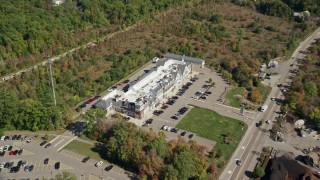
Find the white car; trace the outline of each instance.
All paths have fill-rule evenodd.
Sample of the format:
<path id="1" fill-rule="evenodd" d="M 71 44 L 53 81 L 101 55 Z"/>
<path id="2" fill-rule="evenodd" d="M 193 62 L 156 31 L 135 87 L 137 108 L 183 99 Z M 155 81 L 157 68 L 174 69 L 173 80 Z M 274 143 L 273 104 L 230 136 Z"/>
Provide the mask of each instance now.
<path id="1" fill-rule="evenodd" d="M 3 169 L 5 164 L 6 163 L 2 162 L 0 164 L 0 169 Z"/>
<path id="2" fill-rule="evenodd" d="M 96 167 L 100 167 L 103 163 L 103 161 L 100 161 L 95 164 Z"/>
<path id="3" fill-rule="evenodd" d="M 277 99 L 274 97 L 272 97 L 271 100 L 274 101 Z"/>
<path id="4" fill-rule="evenodd" d="M 242 162 L 241 158 L 240 160 L 239 158 L 236 162 L 237 165 L 241 166 Z"/>
<path id="5" fill-rule="evenodd" d="M 33 138 L 29 138 L 29 140 L 28 138 L 26 142 L 28 143 L 32 142 Z"/>
<path id="6" fill-rule="evenodd" d="M 1 153 L 3 151 L 4 147 L 2 145 L 0 148 Z"/>
<path id="7" fill-rule="evenodd" d="M 10 146 L 9 145 L 5 145 L 3 149 L 3 151 L 8 151 L 8 150 Z"/>
<path id="8" fill-rule="evenodd" d="M 1 139 L 1 141 L 5 140 L 5 136 L 2 136 Z"/>

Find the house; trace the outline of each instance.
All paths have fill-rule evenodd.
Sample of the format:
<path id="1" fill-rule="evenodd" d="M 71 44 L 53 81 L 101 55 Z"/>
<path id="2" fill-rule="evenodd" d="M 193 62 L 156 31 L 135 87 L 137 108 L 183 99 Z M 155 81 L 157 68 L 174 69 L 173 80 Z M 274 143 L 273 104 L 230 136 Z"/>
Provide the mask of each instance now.
<path id="1" fill-rule="evenodd" d="M 279 63 L 278 61 L 274 60 L 270 60 L 270 62 L 268 64 L 268 68 L 273 68 L 278 67 Z"/>
<path id="2" fill-rule="evenodd" d="M 53 2 L 54 6 L 58 6 L 66 1 L 64 0 L 53 0 Z"/>
<path id="3" fill-rule="evenodd" d="M 293 15 L 294 19 L 303 20 L 308 19 L 310 16 L 311 15 L 309 11 L 304 11 L 302 12 L 294 12 Z"/>
<path id="4" fill-rule="evenodd" d="M 130 86 L 126 92 L 116 89 L 111 92 L 102 98 L 95 106 L 103 109 L 107 110 L 107 113 L 114 111 L 139 119 L 144 118 L 147 113 L 153 110 L 156 106 L 158 104 L 164 103 L 169 93 L 173 91 L 173 89 L 178 88 L 182 85 L 183 80 L 188 77 L 191 72 L 191 64 L 184 61 L 172 59 L 167 57 L 167 58 L 160 60 L 159 58 L 156 63 L 156 67 L 152 69 L 146 73 L 138 77 L 137 80 L 132 82 Z"/>

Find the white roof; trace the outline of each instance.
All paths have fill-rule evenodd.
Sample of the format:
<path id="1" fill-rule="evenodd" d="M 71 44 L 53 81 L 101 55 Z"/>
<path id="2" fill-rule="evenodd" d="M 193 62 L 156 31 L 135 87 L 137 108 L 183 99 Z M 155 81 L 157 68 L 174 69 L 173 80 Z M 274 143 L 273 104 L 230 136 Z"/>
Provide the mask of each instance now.
<path id="1" fill-rule="evenodd" d="M 121 95 L 120 100 L 127 100 L 130 102 L 134 102 L 139 98 L 149 98 L 149 97 L 154 95 L 152 91 L 151 90 L 162 88 L 160 86 L 160 82 L 166 81 L 166 78 L 171 78 L 172 75 L 179 70 L 178 68 L 178 64 L 185 64 L 187 63 L 177 60 L 169 59 L 164 62 L 162 66 L 160 66 L 156 69 L 154 69 L 150 70 L 147 74 L 142 75 L 138 80 L 138 82 L 132 84 L 132 85 L 126 93 L 120 90 L 114 90 L 107 95 L 102 98 L 104 100 L 108 100 L 109 98 L 113 98 L 117 95 Z"/>

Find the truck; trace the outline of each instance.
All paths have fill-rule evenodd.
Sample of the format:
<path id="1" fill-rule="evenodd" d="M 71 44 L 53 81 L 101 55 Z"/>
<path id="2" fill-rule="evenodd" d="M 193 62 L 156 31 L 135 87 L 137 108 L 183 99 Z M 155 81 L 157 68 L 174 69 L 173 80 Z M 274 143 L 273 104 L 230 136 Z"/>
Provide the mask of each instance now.
<path id="1" fill-rule="evenodd" d="M 262 105 L 264 106 L 260 107 L 260 111 L 263 112 L 265 112 L 267 110 L 268 106 L 269 105 Z"/>

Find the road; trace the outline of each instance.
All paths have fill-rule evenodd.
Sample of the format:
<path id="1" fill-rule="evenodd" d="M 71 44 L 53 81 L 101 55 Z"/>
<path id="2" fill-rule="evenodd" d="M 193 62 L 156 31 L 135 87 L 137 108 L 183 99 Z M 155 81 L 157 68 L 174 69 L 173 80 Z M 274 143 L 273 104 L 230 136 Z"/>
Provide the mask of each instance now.
<path id="1" fill-rule="evenodd" d="M 22 155 L 9 156 L 7 152 L 4 157 L 1 157 L 1 162 L 14 162 L 14 167 L 19 160 L 26 160 L 28 165 L 34 165 L 34 169 L 33 172 L 24 172 L 23 167 L 21 169 L 18 173 L 9 173 L 9 170 L 6 168 L 1 171 L 0 179 L 16 179 L 27 178 L 34 179 L 46 177 L 47 178 L 55 176 L 57 174 L 67 170 L 73 173 L 77 176 L 77 179 L 99 179 L 103 176 L 104 179 L 131 179 L 125 171 L 125 170 L 115 166 L 111 171 L 105 171 L 104 168 L 110 164 L 106 160 L 100 168 L 93 166 L 98 160 L 91 159 L 85 163 L 80 162 L 85 156 L 63 150 L 61 152 L 57 152 L 55 147 L 51 146 L 50 148 L 45 148 L 39 144 L 43 141 L 40 139 L 34 139 L 31 143 L 27 143 L 24 141 L 17 140 L 15 141 L 11 140 L 7 141 L 0 141 L 0 146 L 3 146 L 7 144 L 13 146 L 13 149 L 18 149 L 23 148 L 24 150 Z M 60 169 L 55 169 L 54 166 L 57 161 L 61 163 Z M 49 157 L 49 164 L 44 164 L 44 159 Z"/>
<path id="2" fill-rule="evenodd" d="M 272 86 L 272 90 L 265 104 L 267 104 L 270 106 L 266 112 L 257 112 L 255 116 L 254 122 L 249 126 L 248 130 L 239 145 L 226 167 L 219 179 L 223 180 L 244 179 L 250 179 L 252 172 L 257 161 L 258 156 L 253 153 L 261 150 L 268 135 L 263 129 L 269 129 L 272 127 L 272 123 L 270 124 L 263 124 L 262 129 L 255 127 L 255 123 L 256 123 L 262 119 L 265 120 L 273 119 L 278 114 L 276 113 L 281 107 L 274 102 L 269 99 L 272 97 L 283 99 L 283 95 L 278 87 Z M 297 60 L 305 56 L 299 52 L 307 49 L 315 39 L 320 38 L 320 27 L 310 35 L 305 41 L 301 42 L 299 46 L 293 54 L 291 59 L 286 62 L 282 65 L 278 82 L 283 84 L 290 85 L 290 79 L 287 77 L 291 76 L 289 70 L 293 68 L 289 65 L 297 62 Z M 242 160 L 242 165 L 237 167 L 236 163 L 237 158 Z"/>
<path id="3" fill-rule="evenodd" d="M 38 68 L 38 67 L 47 65 L 48 64 L 48 60 L 44 60 L 44 61 L 38 63 L 28 68 L 23 69 L 0 78 L 0 83 L 3 83 L 14 78 L 15 76 L 19 76 L 23 74 Z M 71 54 L 76 51 L 80 49 L 96 46 L 97 42 L 96 40 L 92 41 L 87 43 L 87 44 L 79 46 L 61 54 L 50 58 L 51 62 L 52 63 L 59 60 L 63 57 L 64 57 L 68 54 Z M 120 31 L 117 31 L 113 33 L 111 33 L 105 36 L 100 38 L 99 41 L 100 42 L 104 41 L 113 37 L 118 34 L 128 31 L 138 26 L 138 23 L 128 27 L 127 28 Z"/>
<path id="4" fill-rule="evenodd" d="M 240 114 L 240 110 L 239 109 L 224 105 L 223 103 L 217 101 L 222 95 L 229 86 L 218 74 L 214 73 L 209 68 L 203 68 L 193 67 L 194 72 L 199 79 L 190 86 L 182 96 L 178 96 L 178 100 L 172 105 L 168 105 L 168 108 L 164 110 L 163 109 L 164 113 L 158 116 L 154 116 L 150 115 L 151 118 L 154 119 L 153 123 L 147 127 L 141 127 L 148 131 L 151 127 L 155 132 L 160 131 L 161 127 L 165 125 L 171 127 L 175 127 L 180 121 L 183 118 L 181 117 L 176 121 L 170 117 L 177 113 L 179 109 L 185 106 L 189 106 L 191 109 L 193 105 L 194 106 L 205 108 L 213 110 L 223 116 L 225 116 L 243 121 L 247 124 L 251 124 L 253 117 L 255 112 L 247 111 L 245 112 L 244 116 Z M 215 87 L 210 88 L 208 91 L 212 92 L 206 100 L 201 99 L 195 100 L 197 99 L 190 98 L 198 91 L 205 91 L 204 85 L 209 83 L 205 82 L 210 78 L 215 82 Z M 199 144 L 205 146 L 209 151 L 215 146 L 215 142 L 195 135 L 192 139 Z M 188 141 L 189 140 L 188 136 L 193 133 L 188 131 L 187 134 L 182 137 L 180 134 L 183 130 L 179 130 L 181 131 L 178 133 L 163 131 L 165 134 L 168 140 L 174 139 L 178 139 L 179 136 L 183 138 Z M 179 89 L 174 89 L 172 93 L 167 96 L 174 96 Z M 189 82 L 189 79 L 185 79 L 184 83 Z M 143 121 L 137 121 L 136 124 L 139 125 L 138 123 Z"/>

